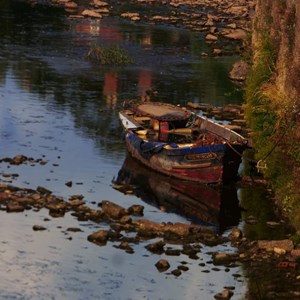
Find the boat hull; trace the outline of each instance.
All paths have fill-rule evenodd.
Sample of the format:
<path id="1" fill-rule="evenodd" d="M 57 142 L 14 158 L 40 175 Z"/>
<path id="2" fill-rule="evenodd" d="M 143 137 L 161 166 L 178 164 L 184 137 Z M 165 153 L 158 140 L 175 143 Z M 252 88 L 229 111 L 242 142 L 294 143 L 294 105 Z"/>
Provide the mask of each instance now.
<path id="1" fill-rule="evenodd" d="M 131 155 L 133 157 L 146 166 L 156 171 L 172 177 L 203 183 L 221 183 L 223 179 L 223 158 L 225 154 L 226 146 L 225 144 L 202 147 L 165 149 L 163 143 L 146 143 L 133 132 L 128 132 L 126 135 L 126 142 L 128 151 Z"/>

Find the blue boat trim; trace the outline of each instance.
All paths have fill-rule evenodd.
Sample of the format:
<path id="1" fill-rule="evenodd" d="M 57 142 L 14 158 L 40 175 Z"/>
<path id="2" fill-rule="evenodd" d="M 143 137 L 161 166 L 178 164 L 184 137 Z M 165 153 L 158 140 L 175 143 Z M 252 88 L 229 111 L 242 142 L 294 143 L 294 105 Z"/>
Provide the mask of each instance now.
<path id="1" fill-rule="evenodd" d="M 199 147 L 187 148 L 181 148 L 167 149 L 167 155 L 170 156 L 186 155 L 191 154 L 197 154 L 211 152 L 225 152 L 226 148 L 226 144 L 218 144 L 220 145 L 203 146 Z"/>

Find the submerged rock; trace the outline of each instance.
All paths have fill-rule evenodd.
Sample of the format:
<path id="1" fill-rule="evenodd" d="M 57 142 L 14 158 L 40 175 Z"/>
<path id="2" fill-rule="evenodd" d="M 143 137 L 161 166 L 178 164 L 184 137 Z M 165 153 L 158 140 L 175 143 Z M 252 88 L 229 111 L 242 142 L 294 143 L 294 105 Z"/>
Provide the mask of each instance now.
<path id="1" fill-rule="evenodd" d="M 160 271 L 158 272 L 163 272 L 169 269 L 170 267 L 170 265 L 168 261 L 164 259 L 161 259 L 155 264 L 156 268 Z"/>
<path id="2" fill-rule="evenodd" d="M 118 219 L 126 215 L 127 213 L 125 209 L 119 205 L 107 200 L 105 200 L 100 203 L 101 207 L 104 213 L 115 219 Z"/>
<path id="3" fill-rule="evenodd" d="M 214 297 L 215 299 L 220 300 L 226 300 L 230 299 L 233 295 L 233 292 L 230 290 L 226 289 L 221 292 L 217 293 Z"/>

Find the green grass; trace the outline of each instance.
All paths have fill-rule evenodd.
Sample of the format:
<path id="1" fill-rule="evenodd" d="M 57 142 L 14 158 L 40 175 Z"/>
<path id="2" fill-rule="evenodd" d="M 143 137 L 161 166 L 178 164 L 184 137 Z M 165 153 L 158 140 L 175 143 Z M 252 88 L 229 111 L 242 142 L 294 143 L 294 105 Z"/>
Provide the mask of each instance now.
<path id="1" fill-rule="evenodd" d="M 92 45 L 90 49 L 87 54 L 87 58 L 91 60 L 99 63 L 105 65 L 119 65 L 130 64 L 133 62 L 132 60 L 126 51 L 117 46 L 111 46 L 111 47 L 96 45 Z"/>

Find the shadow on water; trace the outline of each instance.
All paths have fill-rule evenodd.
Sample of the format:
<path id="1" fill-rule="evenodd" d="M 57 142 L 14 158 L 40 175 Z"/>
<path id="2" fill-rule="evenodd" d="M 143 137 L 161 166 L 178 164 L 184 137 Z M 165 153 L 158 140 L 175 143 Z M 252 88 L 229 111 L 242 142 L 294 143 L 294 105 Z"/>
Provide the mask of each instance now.
<path id="1" fill-rule="evenodd" d="M 153 171 L 148 168 L 141 165 L 137 162 L 128 154 L 126 157 L 122 167 L 119 172 L 117 178 L 113 180 L 115 188 L 124 193 L 132 192 L 143 201 L 158 208 L 167 212 L 175 213 L 183 216 L 188 219 L 193 223 L 211 226 L 217 231 L 221 233 L 230 227 L 238 225 L 240 218 L 240 211 L 236 188 L 233 186 L 219 186 L 207 185 L 171 178 Z"/>

